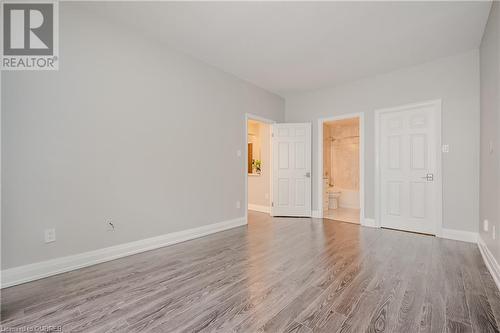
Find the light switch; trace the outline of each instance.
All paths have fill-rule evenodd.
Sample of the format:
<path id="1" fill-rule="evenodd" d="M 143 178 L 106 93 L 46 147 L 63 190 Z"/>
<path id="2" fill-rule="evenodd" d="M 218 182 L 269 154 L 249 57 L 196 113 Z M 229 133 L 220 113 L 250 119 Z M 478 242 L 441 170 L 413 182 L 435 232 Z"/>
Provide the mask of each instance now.
<path id="1" fill-rule="evenodd" d="M 490 141 L 489 144 L 489 153 L 492 154 L 493 154 L 494 150 L 494 145 L 493 141 Z"/>
<path id="2" fill-rule="evenodd" d="M 237 150 L 236 154 L 237 154 L 238 157 L 241 157 L 242 153 L 241 150 Z"/>
<path id="3" fill-rule="evenodd" d="M 56 240 L 56 233 L 54 228 L 50 229 L 46 229 L 44 232 L 45 243 L 49 243 L 57 241 Z"/>

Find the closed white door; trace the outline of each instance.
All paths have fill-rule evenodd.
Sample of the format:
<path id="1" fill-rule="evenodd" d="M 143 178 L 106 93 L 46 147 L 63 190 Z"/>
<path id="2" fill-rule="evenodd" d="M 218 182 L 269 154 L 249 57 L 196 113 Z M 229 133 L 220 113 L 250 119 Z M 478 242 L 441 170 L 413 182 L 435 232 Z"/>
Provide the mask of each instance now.
<path id="1" fill-rule="evenodd" d="M 379 178 L 380 212 L 381 226 L 396 229 L 431 234 L 436 234 L 438 223 L 440 219 L 440 189 L 438 180 L 441 175 L 437 174 L 438 170 L 438 158 L 440 158 L 440 102 L 435 102 L 379 112 Z"/>
<path id="2" fill-rule="evenodd" d="M 285 124 L 273 124 L 272 144 L 273 190 L 272 216 L 311 216 L 311 123 L 287 123 Z"/>

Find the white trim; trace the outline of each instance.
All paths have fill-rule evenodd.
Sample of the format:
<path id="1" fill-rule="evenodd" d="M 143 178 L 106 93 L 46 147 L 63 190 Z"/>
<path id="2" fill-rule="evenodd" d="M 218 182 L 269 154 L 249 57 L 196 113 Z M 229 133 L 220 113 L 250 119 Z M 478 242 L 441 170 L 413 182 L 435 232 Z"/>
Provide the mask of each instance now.
<path id="1" fill-rule="evenodd" d="M 350 113 L 337 116 L 318 118 L 318 128 L 317 173 L 318 171 L 317 187 L 318 211 L 319 215 L 314 217 L 323 218 L 323 141 L 323 122 L 332 121 L 354 118 L 359 118 L 359 163 L 360 161 L 359 180 L 360 187 L 359 196 L 359 204 L 361 225 L 364 225 L 365 217 L 364 205 L 365 199 L 365 133 L 365 126 L 364 113 Z"/>
<path id="2" fill-rule="evenodd" d="M 353 209 L 360 209 L 359 205 L 341 205 L 339 203 L 338 207 L 340 208 Z"/>
<path id="3" fill-rule="evenodd" d="M 266 123 L 270 125 L 276 123 L 276 121 L 269 119 L 253 114 L 249 113 L 245 113 L 245 120 L 244 129 L 245 127 L 244 136 L 244 153 L 245 151 L 243 173 L 245 190 L 244 197 L 244 201 L 245 219 L 248 219 L 248 181 L 248 169 L 247 171 L 248 163 L 248 120 L 255 120 L 261 122 Z M 270 186 L 269 191 L 270 198 L 269 199 L 269 207 L 271 207 L 272 197 L 273 199 L 272 172 L 272 146 L 271 142 L 272 130 L 272 126 L 269 126 L 270 136 L 269 149 L 270 155 L 269 182 Z M 271 213 L 271 210 L 268 212 Z"/>
<path id="4" fill-rule="evenodd" d="M 443 229 L 442 225 L 443 221 L 443 215 L 442 211 L 443 205 L 442 163 L 442 155 L 441 151 L 442 139 L 442 100 L 440 99 L 418 103 L 403 105 L 395 107 L 381 109 L 375 110 L 375 225 L 381 228 L 380 205 L 380 156 L 379 158 L 380 150 L 379 146 L 380 144 L 380 119 L 382 113 L 400 111 L 413 108 L 431 105 L 435 105 L 437 114 L 435 118 L 436 121 L 435 128 L 439 129 L 439 133 L 436 136 L 436 152 L 437 156 L 436 161 L 436 175 L 435 180 L 438 189 L 437 198 L 438 205 L 436 214 L 438 219 L 437 224 L 435 227 L 435 235 L 438 237 L 442 237 Z"/>
<path id="5" fill-rule="evenodd" d="M 361 224 L 362 226 L 369 227 L 377 228 L 379 227 L 375 224 L 375 220 L 370 218 L 364 218 L 364 219 Z"/>
<path id="6" fill-rule="evenodd" d="M 500 289 L 500 266 L 482 238 L 479 234 L 478 239 L 478 246 L 479 248 L 484 261 L 489 271 L 493 278 L 498 289 Z"/>
<path id="7" fill-rule="evenodd" d="M 247 221 L 245 217 L 241 217 L 235 219 L 212 224 L 163 235 L 127 243 L 92 251 L 45 261 L 12 268 L 1 271 L 1 288 L 12 286 L 81 268 L 139 253 L 182 242 L 237 227 L 246 225 Z"/>
<path id="8" fill-rule="evenodd" d="M 323 218 L 323 216 L 321 212 L 322 211 L 316 210 L 312 210 L 312 217 L 315 218 Z"/>
<path id="9" fill-rule="evenodd" d="M 270 208 L 269 206 L 259 205 L 252 204 L 248 204 L 248 210 L 250 210 L 265 213 L 270 213 Z"/>
<path id="10" fill-rule="evenodd" d="M 476 232 L 472 232 L 453 229 L 449 229 L 443 228 L 441 230 L 441 235 L 438 237 L 442 238 L 460 241 L 468 242 L 473 243 L 477 243 L 478 239 L 478 235 Z"/>

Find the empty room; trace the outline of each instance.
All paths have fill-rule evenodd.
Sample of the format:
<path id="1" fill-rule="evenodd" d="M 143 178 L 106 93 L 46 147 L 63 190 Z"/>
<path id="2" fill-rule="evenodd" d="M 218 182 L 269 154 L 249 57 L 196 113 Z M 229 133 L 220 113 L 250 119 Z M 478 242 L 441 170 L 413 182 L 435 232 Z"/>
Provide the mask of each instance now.
<path id="1" fill-rule="evenodd" d="M 500 332 L 500 1 L 252 2 L 6 0 L 1 2 L 1 125 L 0 332 L 302 332 L 433 332 Z"/>

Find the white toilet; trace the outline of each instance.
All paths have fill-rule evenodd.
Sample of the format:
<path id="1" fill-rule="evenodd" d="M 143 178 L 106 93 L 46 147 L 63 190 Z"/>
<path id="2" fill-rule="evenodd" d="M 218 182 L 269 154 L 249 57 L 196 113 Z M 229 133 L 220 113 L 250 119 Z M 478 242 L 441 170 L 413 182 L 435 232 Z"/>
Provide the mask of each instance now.
<path id="1" fill-rule="evenodd" d="M 331 187 L 327 189 L 328 195 L 328 208 L 331 209 L 337 209 L 338 207 L 338 202 L 341 195 L 341 191 L 333 187 Z"/>

